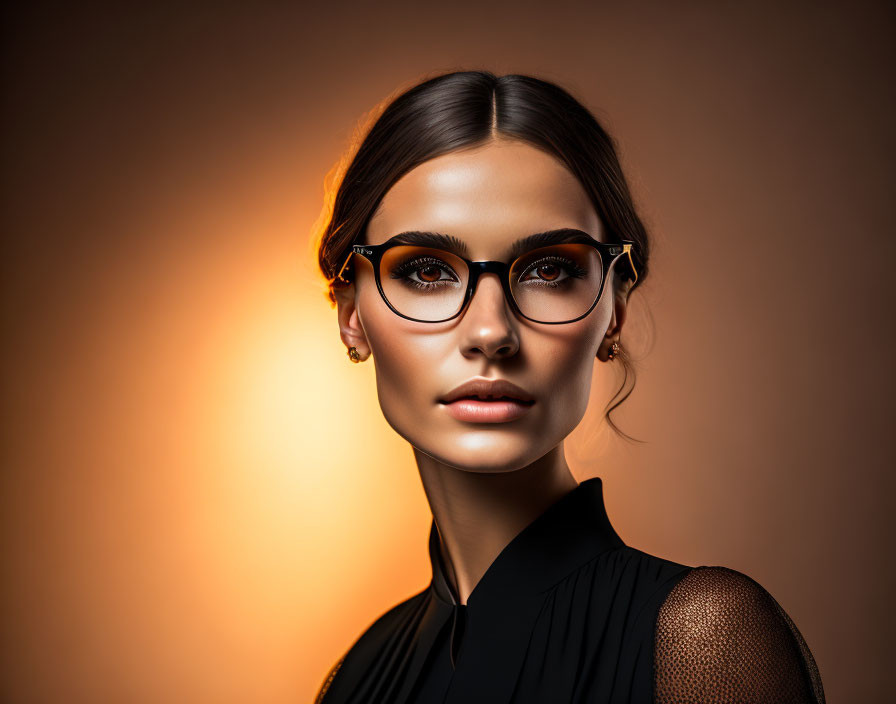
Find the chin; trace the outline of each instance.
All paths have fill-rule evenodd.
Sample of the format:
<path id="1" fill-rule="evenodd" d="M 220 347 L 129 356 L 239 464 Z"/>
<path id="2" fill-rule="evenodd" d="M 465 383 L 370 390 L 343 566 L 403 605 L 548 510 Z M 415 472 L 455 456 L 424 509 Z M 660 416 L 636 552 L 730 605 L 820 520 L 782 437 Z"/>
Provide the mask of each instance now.
<path id="1" fill-rule="evenodd" d="M 462 471 L 477 473 L 503 473 L 516 471 L 531 464 L 543 456 L 556 444 L 543 448 L 540 443 L 534 446 L 532 435 L 523 431 L 509 432 L 503 431 L 471 429 L 451 432 L 444 432 L 437 437 L 432 434 L 425 438 L 406 438 L 414 448 L 438 462 Z"/>
<path id="2" fill-rule="evenodd" d="M 565 436 L 555 435 L 536 415 L 506 423 L 464 423 L 447 416 L 433 408 L 411 409 L 403 404 L 395 414 L 381 404 L 381 409 L 389 426 L 416 450 L 438 462 L 460 470 L 476 473 L 503 473 L 519 470 L 538 460 L 559 444 Z"/>

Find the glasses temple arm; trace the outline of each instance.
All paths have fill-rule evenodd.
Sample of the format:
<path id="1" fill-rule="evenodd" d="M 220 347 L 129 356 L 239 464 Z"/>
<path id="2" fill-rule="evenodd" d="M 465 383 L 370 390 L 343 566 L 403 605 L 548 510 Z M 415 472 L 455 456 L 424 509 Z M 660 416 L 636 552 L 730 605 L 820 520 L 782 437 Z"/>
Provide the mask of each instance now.
<path id="1" fill-rule="evenodd" d="M 623 254 L 627 255 L 629 266 L 634 278 L 632 282 L 633 286 L 637 282 L 638 278 L 638 273 L 634 263 L 631 251 L 633 244 L 623 244 Z"/>
<path id="2" fill-rule="evenodd" d="M 354 253 L 353 249 L 349 253 L 344 263 L 337 274 L 336 279 L 340 280 L 345 283 L 351 283 L 351 281 L 342 276 L 343 271 L 345 270 L 351 258 Z"/>

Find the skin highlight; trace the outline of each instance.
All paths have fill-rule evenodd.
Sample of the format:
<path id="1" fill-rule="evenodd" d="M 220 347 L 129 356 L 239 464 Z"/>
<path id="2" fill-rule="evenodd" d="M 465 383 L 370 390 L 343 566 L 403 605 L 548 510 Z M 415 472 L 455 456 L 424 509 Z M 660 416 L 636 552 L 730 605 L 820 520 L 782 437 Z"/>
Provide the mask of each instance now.
<path id="1" fill-rule="evenodd" d="M 441 539 L 442 553 L 460 603 L 464 605 L 480 579 L 504 547 L 547 508 L 577 485 L 564 457 L 564 440 L 580 422 L 588 406 L 595 357 L 606 362 L 608 349 L 619 336 L 625 320 L 630 281 L 618 279 L 611 270 L 600 301 L 585 319 L 562 325 L 539 324 L 514 315 L 494 274 L 483 275 L 467 309 L 456 319 L 441 323 L 421 323 L 397 317 L 380 297 L 369 261 L 355 256 L 355 283 L 336 292 L 340 332 L 343 342 L 374 361 L 379 402 L 387 422 L 412 445 L 423 485 Z M 380 244 L 401 231 L 418 230 L 449 234 L 467 242 L 472 260 L 507 260 L 511 243 L 535 232 L 567 227 L 582 230 L 606 242 L 603 226 L 578 179 L 557 158 L 525 142 L 503 138 L 434 158 L 409 171 L 390 188 L 367 226 L 365 244 Z M 476 376 L 507 379 L 531 393 L 537 401 L 522 417 L 507 423 L 466 423 L 449 417 L 439 399 L 460 384 Z"/>

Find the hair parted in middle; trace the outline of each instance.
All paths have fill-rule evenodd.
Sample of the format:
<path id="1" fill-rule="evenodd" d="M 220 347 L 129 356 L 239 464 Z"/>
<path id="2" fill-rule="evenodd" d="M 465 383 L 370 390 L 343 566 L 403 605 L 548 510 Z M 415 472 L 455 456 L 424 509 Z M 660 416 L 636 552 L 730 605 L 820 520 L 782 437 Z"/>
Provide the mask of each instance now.
<path id="1" fill-rule="evenodd" d="M 346 285 L 335 277 L 354 244 L 363 244 L 367 225 L 387 192 L 406 173 L 426 161 L 451 152 L 479 147 L 494 139 L 519 140 L 547 152 L 563 163 L 582 185 L 604 227 L 607 241 L 633 240 L 632 260 L 639 276 L 630 291 L 642 285 L 649 272 L 650 242 L 647 231 L 637 212 L 617 155 L 616 143 L 589 110 L 569 92 L 552 82 L 517 73 L 500 76 L 485 70 L 448 72 L 426 79 L 382 103 L 353 153 L 345 156 L 327 189 L 327 198 L 314 241 L 319 267 L 327 282 L 327 297 L 335 307 L 334 289 Z M 629 396 L 634 386 L 634 366 L 623 345 L 617 356 L 626 372 L 614 399 L 621 395 L 631 375 L 632 387 L 604 412 L 612 430 L 628 438 L 609 417 L 609 413 Z"/>

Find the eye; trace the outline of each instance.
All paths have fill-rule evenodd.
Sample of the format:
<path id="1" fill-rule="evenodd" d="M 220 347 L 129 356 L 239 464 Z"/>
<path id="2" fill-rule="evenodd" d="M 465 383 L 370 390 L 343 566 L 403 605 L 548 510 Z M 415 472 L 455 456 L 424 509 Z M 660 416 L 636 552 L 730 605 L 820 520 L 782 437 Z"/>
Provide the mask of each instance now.
<path id="1" fill-rule="evenodd" d="M 538 260 L 528 265 L 517 281 L 520 283 L 533 282 L 537 285 L 560 286 L 562 282 L 570 278 L 584 278 L 587 274 L 587 270 L 580 266 L 573 260 L 556 255 L 552 255 Z M 529 273 L 534 273 L 538 278 L 525 278 Z"/>
<path id="2" fill-rule="evenodd" d="M 390 277 L 419 288 L 429 288 L 446 283 L 457 283 L 459 278 L 450 265 L 436 257 L 426 256 L 408 260 L 394 267 L 390 273 Z M 441 274 L 445 274 L 448 278 L 442 278 Z"/>

